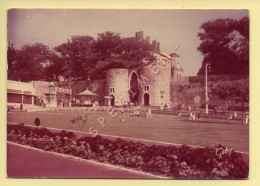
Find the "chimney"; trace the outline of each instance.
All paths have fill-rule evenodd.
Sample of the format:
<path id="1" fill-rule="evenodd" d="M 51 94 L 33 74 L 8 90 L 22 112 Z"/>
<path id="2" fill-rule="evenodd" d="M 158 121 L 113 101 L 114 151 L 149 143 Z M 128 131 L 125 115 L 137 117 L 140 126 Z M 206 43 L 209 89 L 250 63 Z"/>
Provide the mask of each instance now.
<path id="1" fill-rule="evenodd" d="M 141 40 L 145 39 L 144 38 L 143 35 L 143 31 L 138 31 L 140 32 L 136 32 L 136 39 Z"/>
<path id="2" fill-rule="evenodd" d="M 157 41 L 155 40 L 153 40 L 152 43 L 153 50 L 157 50 Z"/>
<path id="3" fill-rule="evenodd" d="M 150 45 L 150 36 L 146 36 L 146 40 L 145 38 L 146 42 L 148 42 Z"/>
<path id="4" fill-rule="evenodd" d="M 160 42 L 157 42 L 157 49 L 160 53 Z"/>

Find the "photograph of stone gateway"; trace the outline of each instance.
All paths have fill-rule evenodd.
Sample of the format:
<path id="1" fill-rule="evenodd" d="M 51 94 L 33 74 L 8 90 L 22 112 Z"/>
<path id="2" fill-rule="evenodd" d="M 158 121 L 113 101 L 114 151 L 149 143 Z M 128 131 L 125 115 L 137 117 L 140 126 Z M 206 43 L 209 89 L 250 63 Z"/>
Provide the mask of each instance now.
<path id="1" fill-rule="evenodd" d="M 8 40 L 7 119 L 7 173 L 10 178 L 110 178 L 179 179 L 248 179 L 249 173 L 249 17 L 248 10 L 163 10 L 63 9 L 9 9 L 8 14 Z"/>

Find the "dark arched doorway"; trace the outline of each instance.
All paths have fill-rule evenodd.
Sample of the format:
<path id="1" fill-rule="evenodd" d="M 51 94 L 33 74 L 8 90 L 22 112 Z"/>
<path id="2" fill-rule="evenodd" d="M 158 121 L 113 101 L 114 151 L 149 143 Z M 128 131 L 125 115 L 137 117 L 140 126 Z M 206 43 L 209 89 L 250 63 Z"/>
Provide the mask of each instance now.
<path id="1" fill-rule="evenodd" d="M 146 93 L 144 95 L 144 105 L 147 106 L 149 105 L 149 101 L 150 97 L 149 99 L 149 95 L 150 94 Z"/>
<path id="2" fill-rule="evenodd" d="M 111 95 L 111 106 L 114 106 L 115 104 L 115 99 L 114 95 Z"/>
<path id="3" fill-rule="evenodd" d="M 131 94 L 129 91 L 130 101 L 132 103 L 137 104 L 138 102 L 138 92 L 139 94 L 138 85 L 138 77 L 136 73 L 137 72 L 132 72 L 132 74 L 130 76 L 130 85 L 129 89 L 130 87 L 132 92 Z M 135 95 L 134 97 L 132 93 L 133 93 L 134 93 L 137 92 Z"/>

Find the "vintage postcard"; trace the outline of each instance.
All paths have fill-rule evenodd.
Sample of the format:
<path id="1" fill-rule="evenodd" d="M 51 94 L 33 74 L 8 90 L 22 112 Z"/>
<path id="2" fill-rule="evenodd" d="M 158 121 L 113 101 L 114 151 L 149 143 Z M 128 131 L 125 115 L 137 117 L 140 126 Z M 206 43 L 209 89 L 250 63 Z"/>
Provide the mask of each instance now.
<path id="1" fill-rule="evenodd" d="M 244 9 L 220 9 L 216 10 L 168 9 L 8 9 L 8 17 L 7 81 L 7 177 L 12 178 L 93 178 L 136 179 L 220 179 L 230 180 L 249 178 L 249 127 L 250 123 L 249 100 L 249 11 Z"/>

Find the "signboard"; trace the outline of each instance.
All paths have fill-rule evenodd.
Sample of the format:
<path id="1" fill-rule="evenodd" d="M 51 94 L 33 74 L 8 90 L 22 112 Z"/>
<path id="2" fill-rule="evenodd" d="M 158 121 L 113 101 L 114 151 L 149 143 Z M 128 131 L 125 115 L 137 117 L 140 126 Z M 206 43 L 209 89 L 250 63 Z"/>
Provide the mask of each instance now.
<path id="1" fill-rule="evenodd" d="M 21 94 L 22 94 L 22 91 L 20 90 L 7 89 L 7 93 Z"/>
<path id="2" fill-rule="evenodd" d="M 61 93 L 65 93 L 70 94 L 70 89 L 65 88 L 55 87 L 57 88 L 56 91 L 57 92 Z"/>

